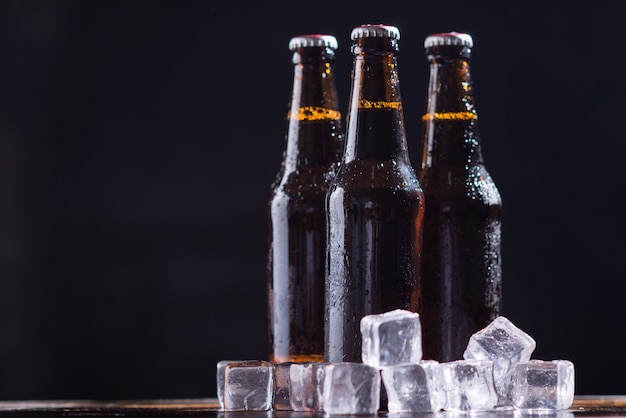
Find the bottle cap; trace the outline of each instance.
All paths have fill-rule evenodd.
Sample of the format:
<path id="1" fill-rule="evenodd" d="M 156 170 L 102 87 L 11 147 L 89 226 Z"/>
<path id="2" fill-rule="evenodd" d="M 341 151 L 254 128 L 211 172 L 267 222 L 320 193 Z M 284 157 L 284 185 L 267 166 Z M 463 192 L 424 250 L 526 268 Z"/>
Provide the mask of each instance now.
<path id="1" fill-rule="evenodd" d="M 446 45 L 459 46 L 473 47 L 473 41 L 472 36 L 466 33 L 452 32 L 446 32 L 444 33 L 438 33 L 427 36 L 424 42 L 424 47 L 427 48 Z"/>
<path id="2" fill-rule="evenodd" d="M 365 24 L 354 28 L 351 33 L 351 40 L 355 40 L 359 38 L 378 37 L 387 37 L 393 39 L 400 40 L 400 32 L 398 28 L 394 26 L 379 24 Z"/>
<path id="3" fill-rule="evenodd" d="M 294 37 L 290 39 L 289 45 L 289 49 L 292 51 L 302 47 L 326 47 L 334 49 L 338 49 L 338 44 L 336 39 L 333 35 L 313 34 L 303 35 Z"/>

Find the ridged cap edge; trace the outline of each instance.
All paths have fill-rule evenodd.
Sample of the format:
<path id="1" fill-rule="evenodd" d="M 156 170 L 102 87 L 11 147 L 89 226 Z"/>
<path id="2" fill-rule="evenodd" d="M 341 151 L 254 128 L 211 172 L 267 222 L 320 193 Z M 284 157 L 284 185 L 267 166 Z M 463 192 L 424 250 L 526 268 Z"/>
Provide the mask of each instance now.
<path id="1" fill-rule="evenodd" d="M 400 32 L 398 28 L 394 26 L 389 25 L 377 24 L 368 24 L 364 25 L 361 25 L 354 28 L 351 33 L 351 40 L 355 40 L 359 38 L 378 37 L 387 37 L 398 40 L 400 39 Z"/>
<path id="2" fill-rule="evenodd" d="M 310 34 L 308 35 L 302 35 L 291 38 L 289 42 L 289 49 L 292 51 L 302 47 L 326 47 L 334 49 L 338 49 L 338 44 L 337 40 L 334 36 L 330 35 L 318 34 Z"/>
<path id="3" fill-rule="evenodd" d="M 424 43 L 424 47 L 427 48 L 438 46 L 448 45 L 457 46 L 462 46 L 473 47 L 473 40 L 470 34 L 457 32 L 446 32 L 440 33 L 432 34 L 426 37 Z"/>

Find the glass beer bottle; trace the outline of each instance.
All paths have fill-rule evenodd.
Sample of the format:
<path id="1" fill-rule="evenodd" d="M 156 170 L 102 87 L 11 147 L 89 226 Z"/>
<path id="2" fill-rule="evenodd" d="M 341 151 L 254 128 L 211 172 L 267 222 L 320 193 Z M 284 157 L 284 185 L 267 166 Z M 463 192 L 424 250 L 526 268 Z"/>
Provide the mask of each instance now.
<path id="1" fill-rule="evenodd" d="M 420 313 L 422 325 L 424 358 L 446 361 L 461 359 L 471 334 L 484 327 L 499 314 L 501 307 L 501 196 L 483 163 L 470 68 L 471 49 L 474 42 L 469 34 L 450 32 L 427 36 L 424 45 L 430 69 L 426 112 L 422 119 L 424 131 L 421 167 L 419 171 L 419 178 L 427 202 L 425 215 L 422 254 L 421 308 Z"/>
<path id="2" fill-rule="evenodd" d="M 353 60 L 352 80 L 345 146 L 341 164 L 327 195 L 328 237 L 325 319 L 325 362 L 361 362 L 360 320 L 363 316 L 398 309 L 417 311 L 419 264 L 424 206 L 422 190 L 409 160 L 400 92 L 397 62 L 399 31 L 396 27 L 384 25 L 361 25 L 351 32 Z"/>
<path id="3" fill-rule="evenodd" d="M 273 185 L 268 205 L 269 234 L 268 281 L 268 308 L 270 360 L 275 363 L 284 362 L 323 361 L 324 319 L 324 291 L 326 236 L 325 196 L 339 160 L 343 144 L 343 130 L 334 73 L 336 38 L 329 35 L 313 34 L 293 37 L 288 45 L 293 54 L 294 73 L 285 150 L 280 171 Z"/>

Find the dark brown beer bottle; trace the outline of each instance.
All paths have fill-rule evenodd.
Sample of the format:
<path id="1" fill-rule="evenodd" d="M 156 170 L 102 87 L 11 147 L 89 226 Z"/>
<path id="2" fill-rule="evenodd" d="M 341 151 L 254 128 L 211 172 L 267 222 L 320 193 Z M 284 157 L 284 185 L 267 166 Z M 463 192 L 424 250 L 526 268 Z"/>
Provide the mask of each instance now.
<path id="1" fill-rule="evenodd" d="M 421 168 L 418 175 L 427 203 L 424 224 L 421 291 L 422 297 L 421 313 L 424 358 L 446 361 L 461 359 L 471 334 L 484 327 L 499 314 L 501 306 L 501 196 L 486 168 L 482 157 L 470 68 L 472 41 L 471 35 L 452 32 L 429 35 L 425 40 L 425 52 L 431 67 L 426 112 L 422 119 L 424 131 Z"/>
<path id="2" fill-rule="evenodd" d="M 324 334 L 324 291 L 326 236 L 325 196 L 341 155 L 343 144 L 343 130 L 334 73 L 336 38 L 329 35 L 314 34 L 295 37 L 290 40 L 289 47 L 293 54 L 294 74 L 285 150 L 282 165 L 272 189 L 268 205 L 269 233 L 268 282 L 269 331 L 270 359 L 273 363 L 287 362 L 322 361 Z"/>
<path id="3" fill-rule="evenodd" d="M 328 236 L 329 244 L 328 249 L 326 283 L 325 336 L 325 360 L 329 362 L 361 362 L 360 320 L 365 315 L 384 312 L 399 308 L 416 311 L 418 307 L 418 279 L 424 205 L 422 190 L 409 160 L 399 83 L 397 61 L 399 32 L 396 27 L 383 25 L 361 25 L 351 32 L 353 60 L 352 80 L 345 146 L 341 164 L 327 196 Z"/>

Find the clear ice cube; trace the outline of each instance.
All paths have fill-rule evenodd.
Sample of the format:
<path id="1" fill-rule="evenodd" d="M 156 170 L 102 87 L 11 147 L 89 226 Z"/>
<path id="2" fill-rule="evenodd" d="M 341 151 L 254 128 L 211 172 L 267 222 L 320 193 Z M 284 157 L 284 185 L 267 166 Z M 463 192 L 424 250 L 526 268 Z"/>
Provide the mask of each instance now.
<path id="1" fill-rule="evenodd" d="M 233 361 L 223 361 L 218 363 L 218 384 L 220 384 L 220 378 L 223 372 L 223 386 L 217 390 L 222 392 L 222 399 L 220 402 L 224 411 L 240 411 L 247 410 L 266 411 L 271 409 L 273 393 L 272 365 L 268 362 L 264 361 L 245 361 L 241 362 Z"/>
<path id="2" fill-rule="evenodd" d="M 380 314 L 365 315 L 360 321 L 360 329 L 362 340 L 362 362 L 373 367 L 380 368 L 402 364 L 418 363 L 422 358 L 422 341 L 420 317 L 417 313 L 405 310 L 398 309 Z"/>
<path id="3" fill-rule="evenodd" d="M 496 405 L 498 400 L 494 385 L 493 374 L 493 362 L 486 360 L 458 360 L 440 364 L 441 371 L 443 379 L 443 388 L 446 394 L 446 398 L 444 408 L 447 411 L 476 411 L 493 409 Z"/>
<path id="4" fill-rule="evenodd" d="M 259 360 L 222 360 L 217 363 L 216 368 L 217 392 L 218 401 L 220 405 L 221 409 L 224 409 L 224 396 L 225 374 L 225 369 L 226 365 L 233 363 L 255 363 Z"/>
<path id="5" fill-rule="evenodd" d="M 513 380 L 513 405 L 516 409 L 538 411 L 546 410 L 551 411 L 567 409 L 572 405 L 574 396 L 574 364 L 567 360 L 554 360 L 550 361 L 536 360 L 530 360 L 530 362 L 518 364 L 515 369 Z"/>
<path id="6" fill-rule="evenodd" d="M 362 363 L 330 363 L 326 365 L 323 388 L 323 406 L 325 413 L 330 415 L 361 414 L 376 414 L 380 406 L 380 395 L 381 379 L 379 369 L 370 366 Z"/>
<path id="7" fill-rule="evenodd" d="M 517 364 L 528 362 L 536 346 L 535 340 L 516 326 L 504 316 L 499 316 L 484 328 L 473 334 L 470 338 L 464 354 L 464 359 L 483 360 L 493 361 L 494 373 L 494 380 L 498 397 L 498 406 L 503 407 L 512 406 L 512 390 L 513 372 Z"/>
<path id="8" fill-rule="evenodd" d="M 323 412 L 323 404 L 322 393 L 325 365 L 324 363 L 292 363 L 289 376 L 290 380 L 290 406 L 293 411 L 300 411 Z"/>
<path id="9" fill-rule="evenodd" d="M 424 360 L 417 364 L 404 364 L 390 367 L 386 367 L 381 370 L 382 381 L 386 390 L 388 400 L 387 409 L 389 413 L 409 413 L 436 412 L 444 407 L 445 401 L 445 394 L 442 384 L 442 377 L 439 363 L 432 360 Z"/>
<path id="10" fill-rule="evenodd" d="M 290 366 L 294 363 L 288 362 L 273 364 L 273 394 L 272 409 L 277 410 L 291 410 L 290 401 Z"/>

